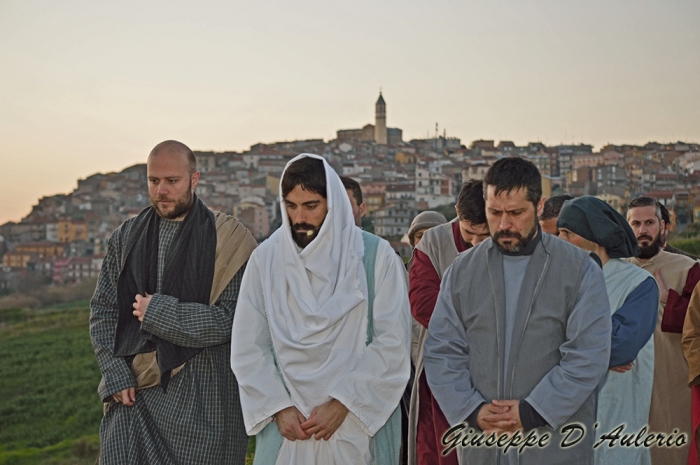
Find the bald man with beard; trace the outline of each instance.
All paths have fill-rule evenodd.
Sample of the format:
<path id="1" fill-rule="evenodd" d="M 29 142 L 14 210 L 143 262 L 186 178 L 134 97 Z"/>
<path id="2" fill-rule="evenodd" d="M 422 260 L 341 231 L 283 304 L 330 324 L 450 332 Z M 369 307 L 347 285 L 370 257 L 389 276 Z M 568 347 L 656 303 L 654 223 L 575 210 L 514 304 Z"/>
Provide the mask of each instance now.
<path id="1" fill-rule="evenodd" d="M 105 411 L 100 430 L 100 464 L 244 464 L 248 440 L 244 427 L 236 380 L 229 366 L 232 321 L 245 265 L 256 244 L 248 230 L 233 217 L 209 210 L 193 192 L 200 177 L 192 151 L 179 141 L 166 141 L 154 147 L 147 160 L 148 191 L 152 205 L 124 223 L 112 234 L 94 295 L 91 301 L 90 334 L 102 377 L 98 390 Z"/>

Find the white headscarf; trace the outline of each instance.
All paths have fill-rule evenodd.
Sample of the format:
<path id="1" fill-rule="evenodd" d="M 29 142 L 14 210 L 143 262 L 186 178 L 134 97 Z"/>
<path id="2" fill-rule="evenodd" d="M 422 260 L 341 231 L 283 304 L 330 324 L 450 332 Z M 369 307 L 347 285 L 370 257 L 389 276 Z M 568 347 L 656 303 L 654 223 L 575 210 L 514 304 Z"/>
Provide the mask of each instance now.
<path id="1" fill-rule="evenodd" d="M 263 263 L 263 290 L 270 330 L 277 360 L 293 402 L 307 418 L 314 408 L 330 400 L 328 394 L 342 377 L 353 369 L 365 349 L 367 318 L 367 285 L 362 261 L 364 250 L 361 230 L 355 226 L 348 195 L 338 175 L 322 157 L 310 154 L 301 154 L 288 163 L 284 171 L 294 162 L 304 157 L 311 157 L 322 161 L 325 168 L 328 212 L 317 236 L 300 253 L 292 237 L 289 218 L 284 208 L 284 200 L 280 182 L 280 199 L 282 207 L 282 227 L 267 240 L 277 242 L 278 253 L 269 255 L 269 263 Z"/>

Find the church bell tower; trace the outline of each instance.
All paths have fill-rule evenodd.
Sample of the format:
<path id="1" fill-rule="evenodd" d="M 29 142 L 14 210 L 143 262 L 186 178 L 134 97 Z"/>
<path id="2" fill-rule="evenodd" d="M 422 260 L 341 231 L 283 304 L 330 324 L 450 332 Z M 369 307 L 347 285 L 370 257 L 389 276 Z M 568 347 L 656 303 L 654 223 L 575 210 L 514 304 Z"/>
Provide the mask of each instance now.
<path id="1" fill-rule="evenodd" d="M 386 114 L 386 104 L 380 91 L 379 97 L 375 105 L 375 131 L 374 138 L 376 143 L 381 144 L 387 144 L 387 137 Z"/>

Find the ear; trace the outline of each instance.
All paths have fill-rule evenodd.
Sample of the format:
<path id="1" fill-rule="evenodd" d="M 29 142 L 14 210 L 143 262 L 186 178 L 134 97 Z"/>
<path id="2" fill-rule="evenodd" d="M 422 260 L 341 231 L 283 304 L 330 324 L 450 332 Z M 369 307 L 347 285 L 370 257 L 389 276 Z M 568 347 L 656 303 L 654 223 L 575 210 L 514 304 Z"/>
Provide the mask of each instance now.
<path id="1" fill-rule="evenodd" d="M 545 197 L 541 197 L 538 203 L 537 208 L 537 218 L 539 218 L 542 214 L 544 207 L 544 206 L 546 199 Z"/>
<path id="2" fill-rule="evenodd" d="M 195 171 L 192 175 L 191 180 L 191 190 L 195 191 L 194 190 L 200 178 L 200 173 L 199 171 Z"/>
<path id="3" fill-rule="evenodd" d="M 359 216 L 364 217 L 366 212 L 367 206 L 365 202 L 362 202 L 359 206 L 360 211 L 361 215 Z"/>

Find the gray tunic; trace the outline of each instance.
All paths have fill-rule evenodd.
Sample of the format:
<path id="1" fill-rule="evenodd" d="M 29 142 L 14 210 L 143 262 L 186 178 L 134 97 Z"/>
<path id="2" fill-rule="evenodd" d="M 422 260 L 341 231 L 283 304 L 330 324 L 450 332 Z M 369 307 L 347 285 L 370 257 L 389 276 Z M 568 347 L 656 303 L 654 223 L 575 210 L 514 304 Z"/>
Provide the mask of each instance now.
<path id="1" fill-rule="evenodd" d="M 230 332 L 240 284 L 245 267 L 239 269 L 214 306 L 181 302 L 177 298 L 155 293 L 142 322 L 142 329 L 179 345 L 205 348 L 202 352 L 187 362 L 182 370 L 172 378 L 164 395 L 160 386 L 139 390 L 133 408 L 109 401 L 112 394 L 137 385 L 125 358 L 113 357 L 114 335 L 117 318 L 117 302 L 116 289 L 119 273 L 119 257 L 133 221 L 129 219 L 113 233 L 91 304 L 90 332 L 95 352 L 103 377 L 98 388 L 101 399 L 109 403 L 100 428 L 101 449 L 100 464 L 244 464 L 248 438 L 244 429 L 237 384 L 229 365 L 230 351 Z M 181 222 L 162 220 L 160 224 L 157 292 L 161 289 L 166 252 Z"/>
<path id="2" fill-rule="evenodd" d="M 548 234 L 544 234 L 529 260 L 519 294 L 509 350 L 506 354 L 506 288 L 513 284 L 505 280 L 502 255 L 489 239 L 459 256 L 445 274 L 435 310 L 429 326 L 424 355 L 425 371 L 432 391 L 451 425 L 462 423 L 481 403 L 497 399 L 525 399 L 548 422 L 548 427 L 535 429 L 538 436 L 550 434 L 547 447 L 527 449 L 516 458 L 518 464 L 593 464 L 593 425 L 595 418 L 595 389 L 606 372 L 609 358 L 611 325 L 609 305 L 602 271 L 587 253 Z M 461 448 L 460 461 L 473 464 L 497 464 L 503 448 L 470 447 Z M 563 437 L 559 429 L 574 422 L 587 429 L 584 438 L 573 447 L 560 448 Z"/>

